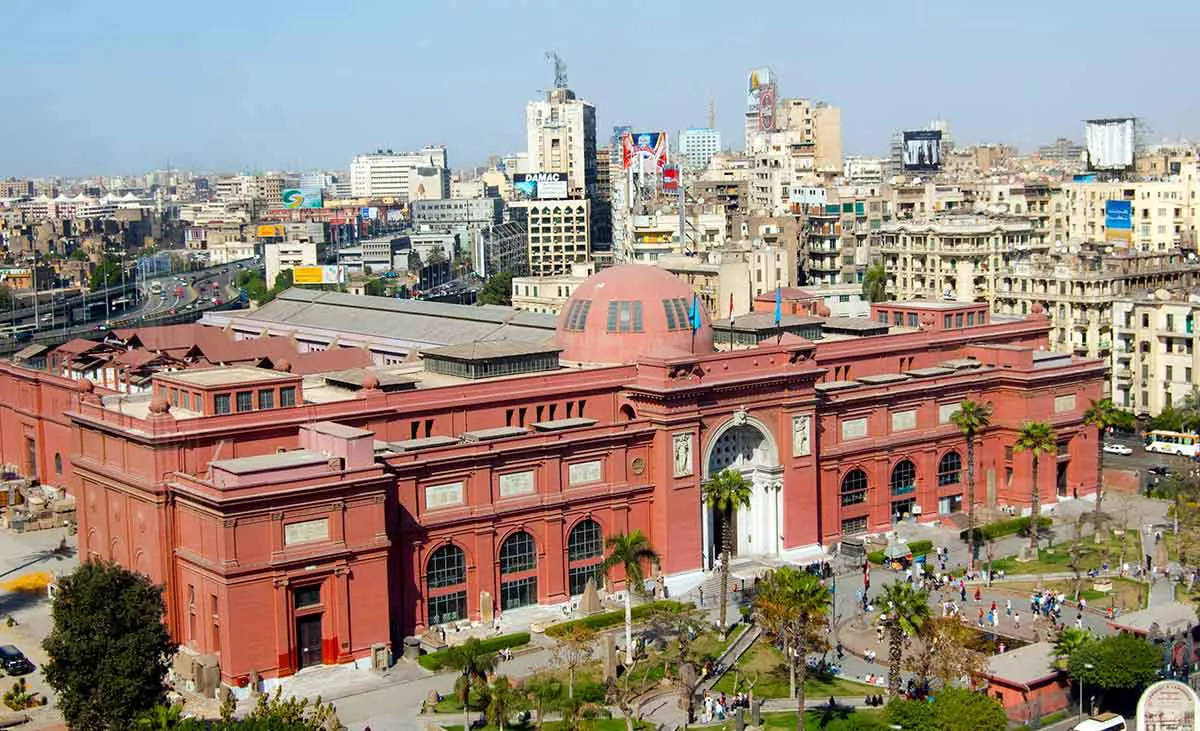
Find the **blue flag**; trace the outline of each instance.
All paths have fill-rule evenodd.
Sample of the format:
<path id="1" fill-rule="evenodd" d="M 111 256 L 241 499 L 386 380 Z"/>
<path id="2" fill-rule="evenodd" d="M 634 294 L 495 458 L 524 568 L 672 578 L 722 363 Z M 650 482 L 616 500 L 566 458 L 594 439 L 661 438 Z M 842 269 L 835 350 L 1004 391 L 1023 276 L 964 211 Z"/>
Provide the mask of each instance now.
<path id="1" fill-rule="evenodd" d="M 698 295 L 694 294 L 692 303 L 689 314 L 689 319 L 692 331 L 695 331 L 699 329 L 701 325 L 701 321 L 700 310 L 698 300 Z"/>
<path id="2" fill-rule="evenodd" d="M 781 323 L 782 305 L 781 290 L 780 286 L 777 285 L 774 315 L 774 324 L 778 327 Z"/>

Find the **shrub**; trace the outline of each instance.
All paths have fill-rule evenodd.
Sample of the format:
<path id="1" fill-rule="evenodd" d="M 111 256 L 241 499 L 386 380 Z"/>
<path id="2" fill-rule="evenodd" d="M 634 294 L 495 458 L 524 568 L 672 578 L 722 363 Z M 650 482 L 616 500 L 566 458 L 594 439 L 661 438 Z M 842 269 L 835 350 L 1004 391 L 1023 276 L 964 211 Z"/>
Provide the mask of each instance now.
<path id="1" fill-rule="evenodd" d="M 578 627 L 594 630 L 598 630 L 619 625 L 624 623 L 624 610 L 615 610 L 557 624 L 547 627 L 545 634 L 550 637 L 561 637 Z M 660 600 L 632 608 L 632 617 L 635 622 L 659 613 L 678 613 L 694 605 L 670 600 Z"/>
<path id="2" fill-rule="evenodd" d="M 880 551 L 872 551 L 867 553 L 867 559 L 871 564 L 882 565 L 886 559 L 883 551 L 879 550 Z"/>
<path id="3" fill-rule="evenodd" d="M 909 543 L 909 549 L 914 557 L 927 554 L 933 549 L 933 542 L 929 540 L 920 540 Z"/>
<path id="4" fill-rule="evenodd" d="M 482 640 L 479 645 L 483 652 L 495 652 L 502 649 L 518 647 L 529 644 L 531 637 L 528 632 L 511 633 Z M 426 669 L 436 672 L 446 667 L 448 648 L 444 648 L 418 657 L 419 664 Z"/>
<path id="5" fill-rule="evenodd" d="M 976 542 L 994 539 L 1019 533 L 1028 534 L 1030 517 L 1018 517 L 999 521 L 975 528 L 975 536 Z M 1038 524 L 1040 529 L 1049 528 L 1052 524 L 1052 520 L 1047 517 L 1039 517 Z M 961 540 L 967 541 L 967 530 L 962 530 L 959 535 Z"/>

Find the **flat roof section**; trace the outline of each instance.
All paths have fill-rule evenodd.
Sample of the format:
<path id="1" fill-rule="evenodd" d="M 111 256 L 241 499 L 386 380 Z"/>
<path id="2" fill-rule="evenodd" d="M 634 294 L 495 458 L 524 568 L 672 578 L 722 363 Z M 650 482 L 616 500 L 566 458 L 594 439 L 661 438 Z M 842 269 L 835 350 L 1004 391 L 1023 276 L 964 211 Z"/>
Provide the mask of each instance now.
<path id="1" fill-rule="evenodd" d="M 264 470 L 292 468 L 296 467 L 328 463 L 329 457 L 325 455 L 301 449 L 282 452 L 274 454 L 214 461 L 210 463 L 211 467 L 235 474 L 247 474 Z"/>
<path id="2" fill-rule="evenodd" d="M 555 431 L 573 428 L 591 426 L 597 424 L 597 419 L 585 417 L 573 417 L 568 418 L 538 422 L 533 423 L 532 426 L 536 431 Z"/>
<path id="3" fill-rule="evenodd" d="M 389 448 L 398 452 L 408 452 L 432 448 L 448 446 L 459 444 L 461 440 L 457 437 L 443 436 L 432 436 L 430 437 L 409 440 L 395 441 L 387 443 Z"/>
<path id="4" fill-rule="evenodd" d="M 463 440 L 469 442 L 474 442 L 487 441 L 509 437 L 524 435 L 528 433 L 527 429 L 523 427 L 498 427 L 492 428 L 465 432 L 461 435 Z"/>
<path id="5" fill-rule="evenodd" d="M 206 388 L 254 383 L 270 383 L 284 381 L 298 380 L 298 376 L 266 369 L 238 366 L 229 366 L 200 369 L 187 369 L 160 374 L 158 378 L 163 381 Z"/>
<path id="6" fill-rule="evenodd" d="M 479 341 L 419 350 L 420 354 L 450 360 L 474 361 L 498 359 L 521 356 L 561 353 L 562 348 L 553 345 L 507 340 Z"/>
<path id="7" fill-rule="evenodd" d="M 815 390 L 822 392 L 831 392 L 851 389 L 862 385 L 858 380 L 850 380 L 848 381 L 834 381 L 823 383 L 819 383 L 814 386 Z"/>
<path id="8" fill-rule="evenodd" d="M 954 368 L 938 367 L 932 367 L 918 368 L 905 371 L 905 374 L 918 378 L 922 378 L 933 377 L 951 374 L 955 372 Z"/>
<path id="9" fill-rule="evenodd" d="M 889 373 L 887 374 L 870 375 L 857 377 L 855 380 L 865 384 L 876 385 L 908 381 L 910 377 L 904 374 L 898 373 Z"/>
<path id="10" fill-rule="evenodd" d="M 323 434 L 340 438 L 351 439 L 374 435 L 372 431 L 346 425 L 331 421 L 323 421 L 307 426 L 311 430 Z"/>

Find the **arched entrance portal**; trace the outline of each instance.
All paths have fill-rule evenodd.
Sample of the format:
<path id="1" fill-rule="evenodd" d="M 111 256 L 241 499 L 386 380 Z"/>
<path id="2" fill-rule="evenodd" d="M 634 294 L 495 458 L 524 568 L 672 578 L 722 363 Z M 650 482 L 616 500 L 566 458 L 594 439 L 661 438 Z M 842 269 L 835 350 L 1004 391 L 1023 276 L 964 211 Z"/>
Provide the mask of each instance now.
<path id="1" fill-rule="evenodd" d="M 728 468 L 736 470 L 752 483 L 750 506 L 739 510 L 733 519 L 731 528 L 735 533 L 734 556 L 777 555 L 780 551 L 781 495 L 783 470 L 779 463 L 778 451 L 768 429 L 760 422 L 740 413 L 719 429 L 710 443 L 705 462 L 705 480 Z M 705 569 L 711 569 L 720 555 L 724 518 L 703 505 L 703 552 Z"/>

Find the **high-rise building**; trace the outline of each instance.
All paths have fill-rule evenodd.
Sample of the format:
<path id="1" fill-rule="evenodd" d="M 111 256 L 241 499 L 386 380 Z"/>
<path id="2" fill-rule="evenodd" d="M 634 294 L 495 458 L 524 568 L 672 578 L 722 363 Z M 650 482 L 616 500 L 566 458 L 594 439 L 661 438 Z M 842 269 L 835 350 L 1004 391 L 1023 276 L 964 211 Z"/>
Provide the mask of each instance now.
<path id="1" fill-rule="evenodd" d="M 593 197 L 596 192 L 596 134 L 595 109 L 593 105 L 577 98 L 572 90 L 565 88 L 555 88 L 548 92 L 545 100 L 529 101 L 526 107 L 526 123 L 528 158 L 528 172 L 549 172 L 566 173 L 569 192 L 574 197 Z"/>
<path id="2" fill-rule="evenodd" d="M 350 169 L 350 193 L 353 198 L 392 198 L 407 202 L 413 195 L 412 179 L 421 168 L 425 179 L 434 179 L 442 189 L 440 195 L 433 195 L 433 191 L 427 186 L 421 198 L 449 198 L 449 175 L 429 172 L 429 168 L 448 170 L 448 164 L 445 146 L 426 146 L 415 152 L 396 152 L 384 150 L 356 156 L 352 159 Z"/>
<path id="3" fill-rule="evenodd" d="M 678 149 L 685 168 L 691 171 L 698 171 L 706 168 L 714 155 L 721 151 L 721 138 L 719 130 L 708 128 L 691 128 L 678 132 Z"/>

